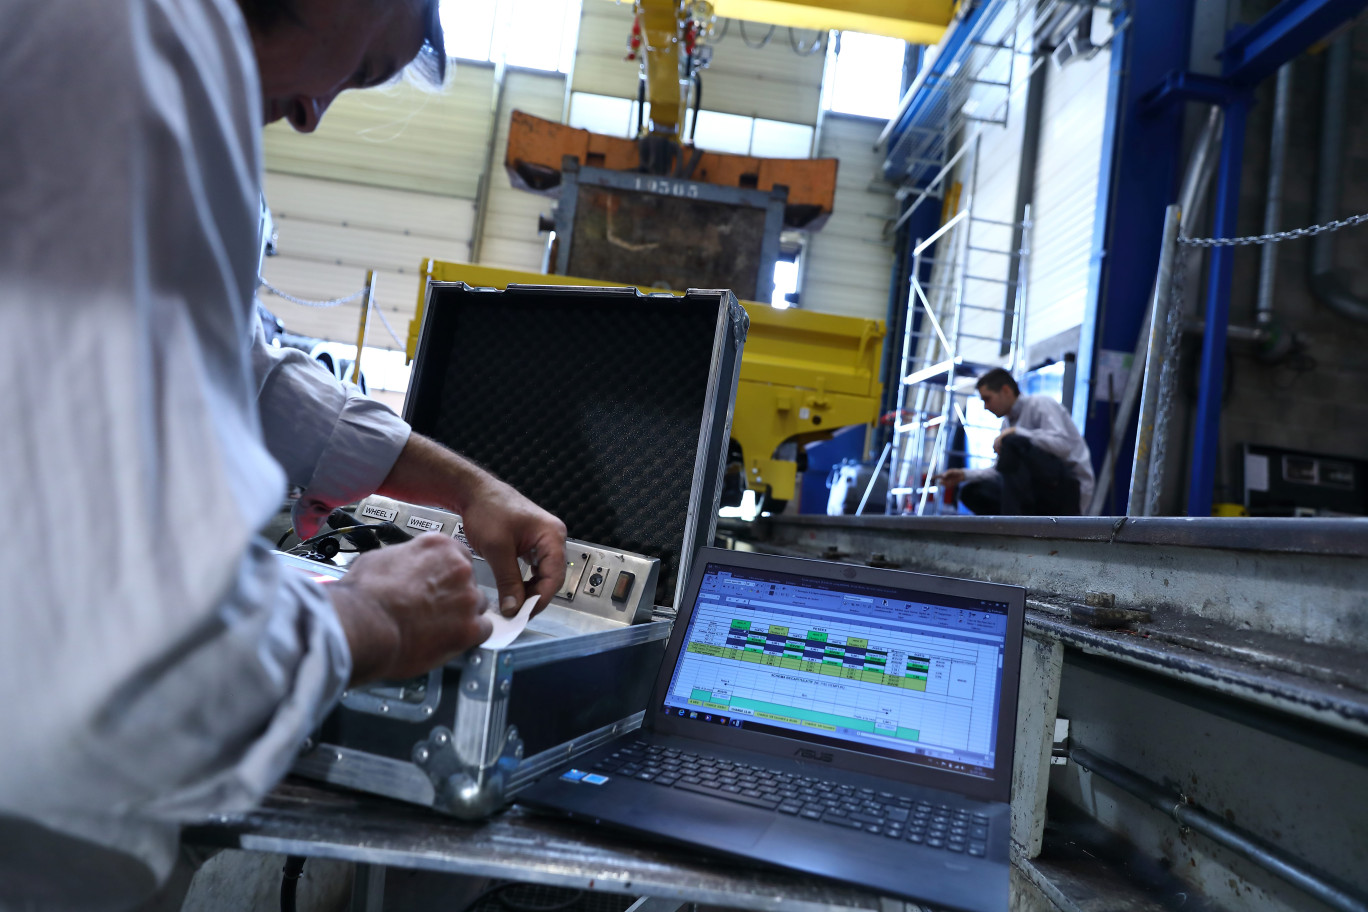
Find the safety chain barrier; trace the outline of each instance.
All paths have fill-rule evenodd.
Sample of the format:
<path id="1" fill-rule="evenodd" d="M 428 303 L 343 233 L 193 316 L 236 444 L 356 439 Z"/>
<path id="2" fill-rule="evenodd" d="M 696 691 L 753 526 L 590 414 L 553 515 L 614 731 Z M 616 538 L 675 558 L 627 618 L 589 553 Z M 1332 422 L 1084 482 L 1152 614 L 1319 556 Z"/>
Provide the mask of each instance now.
<path id="1" fill-rule="evenodd" d="M 1179 235 L 1177 242 L 1184 246 L 1208 248 L 1230 246 L 1244 246 L 1278 242 L 1305 237 L 1309 237 L 1338 230 L 1368 221 L 1368 213 L 1319 225 L 1262 235 L 1230 238 L 1192 238 Z"/>
<path id="2" fill-rule="evenodd" d="M 358 299 L 367 293 L 367 289 L 363 288 L 347 296 L 325 300 L 311 300 L 298 297 L 288 293 L 274 286 L 263 278 L 258 275 L 258 285 L 275 295 L 298 305 L 319 308 L 326 308 L 338 306 Z"/>
<path id="3" fill-rule="evenodd" d="M 274 286 L 262 277 L 258 275 L 258 285 L 275 295 L 296 304 L 316 308 L 328 308 L 342 305 L 359 299 L 367 293 L 367 289 L 363 288 L 347 296 L 324 300 L 312 300 L 301 298 L 286 292 Z M 371 311 L 378 315 L 384 327 L 392 339 L 401 349 L 405 347 L 405 343 L 399 338 L 388 321 L 382 308 L 377 306 L 366 313 L 368 318 Z"/>

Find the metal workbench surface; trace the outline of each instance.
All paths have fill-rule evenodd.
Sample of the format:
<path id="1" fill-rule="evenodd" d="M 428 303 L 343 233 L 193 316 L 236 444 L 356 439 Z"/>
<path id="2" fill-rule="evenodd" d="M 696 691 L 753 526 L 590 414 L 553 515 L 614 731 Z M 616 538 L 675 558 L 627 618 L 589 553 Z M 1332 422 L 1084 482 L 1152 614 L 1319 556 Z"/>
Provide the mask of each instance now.
<path id="1" fill-rule="evenodd" d="M 568 820 L 534 814 L 515 806 L 480 823 L 466 823 L 422 808 L 362 794 L 338 791 L 289 778 L 253 812 L 219 817 L 185 829 L 184 839 L 193 844 L 335 859 L 366 864 L 496 878 L 680 900 L 747 909 L 804 912 L 845 912 L 850 909 L 901 912 L 919 907 L 834 882 L 778 869 L 761 867 L 657 843 Z"/>

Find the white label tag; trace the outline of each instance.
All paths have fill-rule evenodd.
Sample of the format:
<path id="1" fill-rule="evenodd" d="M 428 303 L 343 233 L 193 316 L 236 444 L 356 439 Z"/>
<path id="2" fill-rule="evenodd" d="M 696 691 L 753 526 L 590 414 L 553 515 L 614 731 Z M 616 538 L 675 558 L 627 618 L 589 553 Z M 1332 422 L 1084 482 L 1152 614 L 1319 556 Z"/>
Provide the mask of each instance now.
<path id="1" fill-rule="evenodd" d="M 443 523 L 436 520 L 420 517 L 415 515 L 410 517 L 406 523 L 406 527 L 425 531 L 440 532 L 443 527 Z"/>
<path id="2" fill-rule="evenodd" d="M 387 509 L 378 505 L 367 505 L 361 509 L 360 515 L 365 518 L 372 519 L 383 522 L 392 522 L 398 517 L 398 509 Z"/>

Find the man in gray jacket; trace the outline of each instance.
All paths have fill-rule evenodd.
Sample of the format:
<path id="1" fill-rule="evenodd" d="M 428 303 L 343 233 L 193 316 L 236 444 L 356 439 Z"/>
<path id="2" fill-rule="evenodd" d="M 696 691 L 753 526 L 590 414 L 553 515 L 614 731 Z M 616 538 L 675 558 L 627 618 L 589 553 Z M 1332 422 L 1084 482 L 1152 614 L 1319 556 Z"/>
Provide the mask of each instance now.
<path id="1" fill-rule="evenodd" d="M 992 445 L 999 458 L 995 467 L 976 469 L 951 468 L 940 477 L 944 483 L 961 483 L 958 493 L 960 502 L 977 515 L 1078 515 L 1091 497 L 1094 485 L 1089 449 L 1070 416 L 1056 400 L 1044 395 L 1022 395 L 1016 381 L 1008 371 L 997 367 L 980 377 L 976 386 L 987 410 L 1003 420 L 1002 430 Z"/>
<path id="2" fill-rule="evenodd" d="M 342 583 L 326 587 L 283 567 L 260 534 L 292 483 L 303 489 L 294 524 L 306 536 L 336 507 L 375 491 L 456 510 L 497 578 L 501 610 L 535 594 L 545 605 L 564 579 L 564 525 L 483 469 L 411 431 L 399 418 L 295 351 L 266 348 L 255 309 L 263 123 L 283 118 L 308 133 L 339 92 L 383 83 L 421 54 L 438 74 L 445 64 L 435 0 L 13 0 L 0 4 L 0 85 L 0 302 L 0 497 L 22 520 L 0 554 L 0 909 L 127 909 L 153 892 L 175 863 L 179 823 L 250 807 L 283 776 L 302 742 L 349 684 L 419 673 L 484 640 L 492 628 L 467 555 L 452 539 L 432 534 L 361 557 Z M 539 575 L 523 587 L 517 557 L 539 563 Z"/>

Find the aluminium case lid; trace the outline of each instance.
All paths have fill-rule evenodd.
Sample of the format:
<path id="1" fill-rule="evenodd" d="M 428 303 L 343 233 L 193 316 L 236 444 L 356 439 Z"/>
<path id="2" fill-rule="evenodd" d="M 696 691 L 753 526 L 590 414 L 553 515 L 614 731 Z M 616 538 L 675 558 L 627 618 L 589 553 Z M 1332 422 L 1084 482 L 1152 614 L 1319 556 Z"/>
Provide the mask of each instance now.
<path id="1" fill-rule="evenodd" d="M 480 463 L 566 523 L 570 538 L 660 558 L 662 567 L 655 603 L 675 604 L 693 552 L 713 539 L 737 381 L 748 318 L 730 290 L 691 290 L 683 295 L 645 294 L 634 288 L 510 285 L 507 290 L 472 288 L 462 283 L 430 282 L 404 416 L 414 429 Z"/>

